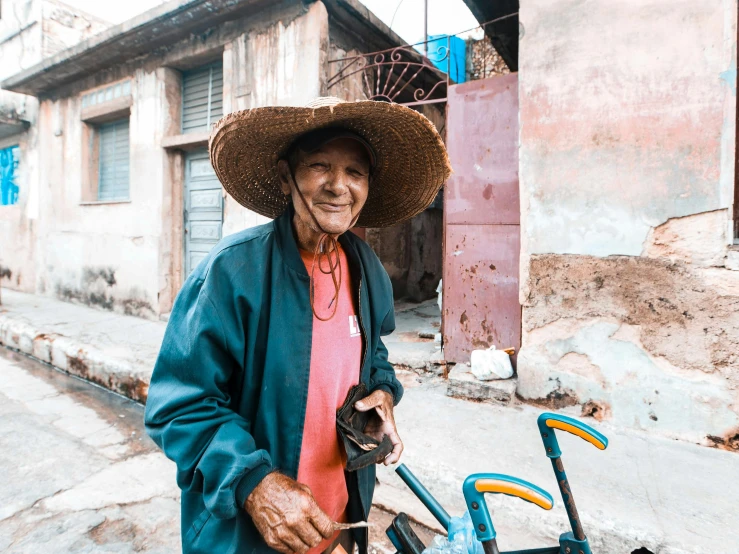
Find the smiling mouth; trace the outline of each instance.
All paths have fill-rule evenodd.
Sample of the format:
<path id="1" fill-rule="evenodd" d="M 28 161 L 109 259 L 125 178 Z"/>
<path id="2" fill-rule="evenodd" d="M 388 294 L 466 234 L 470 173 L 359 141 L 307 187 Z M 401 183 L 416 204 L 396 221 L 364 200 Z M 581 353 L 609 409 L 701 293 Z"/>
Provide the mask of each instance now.
<path id="1" fill-rule="evenodd" d="M 322 209 L 322 210 L 332 212 L 338 212 L 346 210 L 344 209 L 350 208 L 350 204 L 337 204 L 321 203 L 316 205 Z"/>

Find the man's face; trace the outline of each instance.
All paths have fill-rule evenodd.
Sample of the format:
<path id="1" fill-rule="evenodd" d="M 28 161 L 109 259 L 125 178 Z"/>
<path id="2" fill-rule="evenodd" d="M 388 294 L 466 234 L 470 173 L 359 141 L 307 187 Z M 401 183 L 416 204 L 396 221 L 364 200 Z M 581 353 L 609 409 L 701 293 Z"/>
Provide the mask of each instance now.
<path id="1" fill-rule="evenodd" d="M 368 195 L 370 164 L 366 148 L 357 141 L 347 138 L 336 138 L 312 153 L 298 152 L 294 176 L 309 208 L 324 231 L 330 234 L 337 235 L 346 232 L 354 219 L 364 206 Z M 303 225 L 320 234 L 321 229 L 317 229 L 312 217 L 296 191 L 289 185 L 289 167 L 286 161 L 281 160 L 279 169 L 282 190 L 286 194 L 291 194 L 296 213 Z"/>

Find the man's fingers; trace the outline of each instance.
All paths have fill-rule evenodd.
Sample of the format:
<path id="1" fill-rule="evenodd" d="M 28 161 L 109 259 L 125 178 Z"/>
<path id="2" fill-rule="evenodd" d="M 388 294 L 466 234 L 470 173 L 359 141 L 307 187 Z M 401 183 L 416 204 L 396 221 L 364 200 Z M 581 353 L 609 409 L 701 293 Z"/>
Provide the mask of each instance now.
<path id="1" fill-rule="evenodd" d="M 395 430 L 388 435 L 393 445 L 393 449 L 389 455 L 384 459 L 384 465 L 388 465 L 396 463 L 399 461 L 404 448 L 403 443 Z"/>
<path id="2" fill-rule="evenodd" d="M 313 508 L 310 512 L 310 520 L 313 525 L 324 538 L 329 538 L 333 536 L 334 532 L 334 521 L 326 514 L 320 508 L 315 502 Z"/>
<path id="3" fill-rule="evenodd" d="M 284 554 L 293 554 L 292 549 L 285 543 L 279 539 L 276 538 L 271 540 L 264 540 L 267 542 L 268 546 Z"/>
<path id="4" fill-rule="evenodd" d="M 295 532 L 303 542 L 312 548 L 318 545 L 324 538 L 314 526 L 308 516 L 304 523 L 294 529 Z"/>
<path id="5" fill-rule="evenodd" d="M 363 399 L 359 401 L 354 404 L 355 409 L 362 412 L 367 411 L 373 408 L 381 407 L 384 401 L 383 391 L 376 391 L 371 394 Z"/>
<path id="6" fill-rule="evenodd" d="M 303 541 L 294 531 L 286 529 L 280 533 L 279 537 L 280 541 L 289 548 L 291 552 L 298 554 L 303 554 L 309 550 L 310 546 Z"/>

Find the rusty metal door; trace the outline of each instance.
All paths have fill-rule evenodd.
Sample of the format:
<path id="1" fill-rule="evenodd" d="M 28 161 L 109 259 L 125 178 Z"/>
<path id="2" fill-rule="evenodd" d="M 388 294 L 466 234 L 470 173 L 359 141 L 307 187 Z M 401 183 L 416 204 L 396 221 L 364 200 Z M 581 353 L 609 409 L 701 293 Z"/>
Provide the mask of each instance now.
<path id="1" fill-rule="evenodd" d="M 447 148 L 455 171 L 445 187 L 445 251 L 443 284 L 444 348 L 446 361 L 467 362 L 473 349 L 514 347 L 518 352 L 521 336 L 521 307 L 519 301 L 520 212 L 518 169 L 518 74 L 512 73 L 449 87 L 447 104 Z"/>

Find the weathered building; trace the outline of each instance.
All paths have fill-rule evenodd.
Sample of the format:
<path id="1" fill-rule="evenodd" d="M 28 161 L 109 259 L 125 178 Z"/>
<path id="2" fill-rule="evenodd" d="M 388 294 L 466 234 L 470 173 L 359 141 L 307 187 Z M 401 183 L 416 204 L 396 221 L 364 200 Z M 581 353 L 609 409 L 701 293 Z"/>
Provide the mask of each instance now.
<path id="1" fill-rule="evenodd" d="M 444 247 L 444 346 L 447 361 L 466 362 L 472 348 L 515 347 L 518 398 L 552 407 L 572 407 L 585 415 L 691 442 L 736 449 L 739 431 L 739 251 L 736 246 L 736 0 L 708 0 L 696 3 L 655 0 L 597 5 L 567 0 L 522 0 L 465 0 L 480 21 L 498 54 L 488 60 L 486 42 L 472 43 L 469 73 L 484 78 L 456 86 L 431 72 L 410 100 L 445 132 L 455 172 L 445 190 L 443 203 L 403 226 L 367 232 L 367 239 L 381 256 L 398 293 L 424 299 L 437 285 Z M 175 0 L 5 78 L 4 88 L 39 98 L 38 124 L 19 122 L 22 178 L 15 206 L 1 208 L 3 285 L 148 317 L 166 315 L 186 274 L 221 236 L 264 221 L 222 193 L 205 151 L 209 126 L 225 112 L 273 104 L 301 105 L 316 96 L 330 94 L 350 99 L 369 97 L 362 70 L 341 79 L 343 68 L 380 59 L 361 55 L 396 47 L 402 42 L 355 0 L 283 1 Z M 373 84 L 376 93 L 394 89 L 385 75 Z M 435 89 L 435 104 L 414 102 Z M 446 101 L 446 121 L 438 108 Z"/>
<path id="2" fill-rule="evenodd" d="M 22 147 L 23 156 L 34 169 L 27 188 L 37 193 L 21 192 L 19 206 L 31 214 L 26 225 L 7 225 L 2 257 L 9 278 L 3 281 L 7 286 L 145 317 L 157 317 L 168 312 L 185 276 L 223 235 L 266 221 L 225 195 L 210 166 L 206 145 L 211 125 L 225 113 L 263 105 L 301 105 L 327 92 L 329 60 L 352 52 L 374 51 L 400 44 L 400 39 L 355 0 L 297 1 L 269 2 L 258 0 L 227 1 L 175 0 L 101 33 L 4 79 L 3 88 L 39 98 L 39 118 Z M 331 93 L 354 99 L 350 81 Z"/>
<path id="3" fill-rule="evenodd" d="M 583 405 L 583 412 L 624 425 L 705 444 L 739 448 L 739 253 L 734 245 L 735 177 L 737 1 L 709 0 L 697 3 L 655 0 L 592 4 L 562 0 L 525 0 L 521 2 L 520 83 L 521 300 L 523 308 L 523 338 L 518 363 L 518 392 L 523 398 L 559 405 Z"/>
<path id="4" fill-rule="evenodd" d="M 739 258 L 736 207 L 736 83 L 737 1 L 675 2 L 659 0 L 607 3 L 531 0 L 492 2 L 465 0 L 481 22 L 496 20 L 484 29 L 514 73 L 450 87 L 447 102 L 447 142 L 455 171 L 445 189 L 444 346 L 447 361 L 466 362 L 473 348 L 521 346 L 516 358 L 518 398 L 552 407 L 576 407 L 584 415 L 671 437 L 723 448 L 739 449 Z"/>
<path id="5" fill-rule="evenodd" d="M 0 234 L 2 238 L 0 264 L 0 275 L 3 283 L 26 290 L 33 290 L 35 279 L 34 253 L 35 249 L 34 222 L 38 217 L 38 162 L 33 146 L 37 140 L 35 124 L 37 119 L 38 103 L 36 97 L 0 89 Z M 0 81 L 53 55 L 106 28 L 109 24 L 55 0 L 1 0 L 0 10 Z"/>

